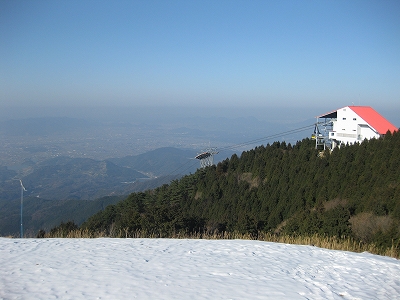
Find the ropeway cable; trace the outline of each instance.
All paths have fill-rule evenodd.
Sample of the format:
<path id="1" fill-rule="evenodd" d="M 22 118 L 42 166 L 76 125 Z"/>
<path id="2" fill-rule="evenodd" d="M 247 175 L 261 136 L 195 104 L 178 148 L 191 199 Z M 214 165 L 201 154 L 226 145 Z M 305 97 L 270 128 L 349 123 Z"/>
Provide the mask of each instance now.
<path id="1" fill-rule="evenodd" d="M 309 125 L 283 132 L 275 134 L 261 138 L 242 143 L 220 148 L 217 148 L 218 151 L 221 151 L 233 149 L 257 143 L 274 138 L 284 135 L 287 135 L 304 131 L 308 130 L 316 125 L 315 124 L 315 123 Z M 174 173 L 182 168 L 192 160 L 188 160 L 188 161 L 173 171 L 169 174 L 166 176 L 170 176 L 174 174 Z M 183 173 L 187 170 L 194 166 L 198 162 L 195 162 L 181 172 Z"/>
<path id="2" fill-rule="evenodd" d="M 171 176 L 177 171 L 184 167 L 184 166 L 190 162 L 191 162 L 191 159 L 189 159 L 189 160 L 174 170 L 167 175 L 165 176 Z M 182 173 L 193 166 L 195 166 L 193 165 L 198 163 L 196 160 L 196 162 L 192 164 L 188 167 L 182 171 Z"/>
<path id="3" fill-rule="evenodd" d="M 300 132 L 305 131 L 315 126 L 315 122 L 314 124 L 309 125 L 295 129 L 294 129 L 276 134 L 268 136 L 254 140 L 249 141 L 234 145 L 221 148 L 218 148 L 219 151 L 228 150 L 241 147 L 244 146 L 254 144 L 260 142 L 277 137 L 284 135 L 287 135 Z"/>

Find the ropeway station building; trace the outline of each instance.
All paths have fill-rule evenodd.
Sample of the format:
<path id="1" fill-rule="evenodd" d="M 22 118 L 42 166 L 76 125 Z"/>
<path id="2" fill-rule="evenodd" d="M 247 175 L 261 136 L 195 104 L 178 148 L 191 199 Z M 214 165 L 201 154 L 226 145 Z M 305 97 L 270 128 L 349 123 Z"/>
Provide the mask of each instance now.
<path id="1" fill-rule="evenodd" d="M 398 128 L 392 124 L 371 107 L 367 106 L 347 106 L 319 116 L 318 115 L 313 136 L 311 137 L 316 140 L 316 149 L 324 149 L 328 148 L 332 150 L 336 147 L 340 147 L 342 145 L 359 143 L 367 139 L 378 138 L 389 131 L 392 133 L 398 130 Z"/>

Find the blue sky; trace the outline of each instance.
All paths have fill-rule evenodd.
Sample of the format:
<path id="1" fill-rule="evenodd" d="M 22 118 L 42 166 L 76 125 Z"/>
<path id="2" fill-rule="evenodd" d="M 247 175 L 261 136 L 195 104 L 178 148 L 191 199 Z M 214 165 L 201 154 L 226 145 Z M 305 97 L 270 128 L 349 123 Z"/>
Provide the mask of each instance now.
<path id="1" fill-rule="evenodd" d="M 203 106 L 296 107 L 325 107 L 332 110 L 352 103 L 400 110 L 400 1 L 229 1 L 18 1 L 0 0 L 0 106 L 104 106 L 119 107 L 144 105 L 155 106 Z"/>

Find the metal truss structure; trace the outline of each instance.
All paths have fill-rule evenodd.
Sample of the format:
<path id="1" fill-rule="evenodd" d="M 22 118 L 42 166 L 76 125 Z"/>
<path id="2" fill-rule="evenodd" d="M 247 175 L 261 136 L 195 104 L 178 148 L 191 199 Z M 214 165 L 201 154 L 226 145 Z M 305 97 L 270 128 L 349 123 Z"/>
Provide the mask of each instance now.
<path id="1" fill-rule="evenodd" d="M 214 163 L 214 155 L 220 153 L 215 149 L 217 148 L 208 148 L 203 152 L 197 155 L 195 158 L 200 160 L 200 167 L 203 168 L 207 167 L 208 166 L 212 166 Z"/>
<path id="2" fill-rule="evenodd" d="M 312 139 L 315 140 L 315 148 L 321 150 L 332 149 L 332 142 L 329 136 L 329 132 L 333 131 L 332 130 L 333 123 L 331 119 L 332 118 L 324 118 L 324 121 L 320 122 L 318 118 L 317 117 L 317 121 L 315 125 L 314 132 L 311 136 Z"/>

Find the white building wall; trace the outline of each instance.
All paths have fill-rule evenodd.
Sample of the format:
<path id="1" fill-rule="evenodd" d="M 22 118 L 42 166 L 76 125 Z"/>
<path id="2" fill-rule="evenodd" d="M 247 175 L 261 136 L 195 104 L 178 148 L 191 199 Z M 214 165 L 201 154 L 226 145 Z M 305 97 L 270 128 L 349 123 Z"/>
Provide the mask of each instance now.
<path id="1" fill-rule="evenodd" d="M 361 142 L 365 139 L 377 138 L 380 136 L 374 129 L 370 127 L 368 123 L 364 120 L 352 110 L 348 107 L 345 107 L 337 110 L 337 119 L 333 121 L 333 130 L 329 134 L 329 138 L 336 140 L 337 145 L 344 144 L 353 144 L 356 142 Z"/>

